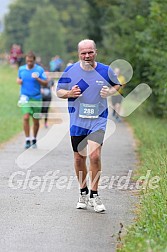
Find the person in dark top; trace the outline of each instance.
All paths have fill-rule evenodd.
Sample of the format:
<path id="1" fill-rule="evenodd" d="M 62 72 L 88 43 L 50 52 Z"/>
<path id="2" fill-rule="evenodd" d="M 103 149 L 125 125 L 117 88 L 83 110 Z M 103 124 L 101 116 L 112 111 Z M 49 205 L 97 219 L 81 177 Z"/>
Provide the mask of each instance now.
<path id="1" fill-rule="evenodd" d="M 54 84 L 54 81 L 51 77 L 50 79 L 47 72 L 46 74 L 48 78 L 48 82 L 47 86 L 41 88 L 42 100 L 42 108 L 41 110 L 42 116 L 44 119 L 45 128 L 48 128 L 48 113 L 50 105 L 51 99 L 52 101 L 52 97 L 51 88 L 52 88 Z"/>

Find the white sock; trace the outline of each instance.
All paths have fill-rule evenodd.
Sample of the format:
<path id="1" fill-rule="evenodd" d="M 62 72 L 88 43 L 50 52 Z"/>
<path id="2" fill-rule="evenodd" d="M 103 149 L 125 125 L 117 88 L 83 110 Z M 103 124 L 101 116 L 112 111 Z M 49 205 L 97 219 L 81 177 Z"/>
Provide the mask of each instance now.
<path id="1" fill-rule="evenodd" d="M 26 141 L 28 141 L 29 140 L 30 142 L 30 137 L 26 137 Z"/>

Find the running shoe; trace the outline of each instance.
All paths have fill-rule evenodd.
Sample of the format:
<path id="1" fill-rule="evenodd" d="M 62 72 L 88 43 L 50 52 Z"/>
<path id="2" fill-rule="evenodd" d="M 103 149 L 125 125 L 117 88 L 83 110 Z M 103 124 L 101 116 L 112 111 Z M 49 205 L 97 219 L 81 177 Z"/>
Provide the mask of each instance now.
<path id="1" fill-rule="evenodd" d="M 94 207 L 94 211 L 97 212 L 102 212 L 106 211 L 106 209 L 99 196 L 98 195 L 94 195 L 94 197 L 89 199 L 89 205 L 92 207 Z"/>
<path id="2" fill-rule="evenodd" d="M 79 198 L 76 208 L 79 209 L 87 209 L 88 201 L 88 195 L 86 194 L 81 194 L 79 197 Z"/>
<path id="3" fill-rule="evenodd" d="M 31 143 L 30 140 L 27 140 L 25 144 L 25 149 L 27 149 L 31 147 Z"/>
<path id="4" fill-rule="evenodd" d="M 36 141 L 37 143 L 36 139 L 33 139 L 32 142 L 32 148 L 35 148 L 33 149 L 37 148 L 37 146 Z"/>

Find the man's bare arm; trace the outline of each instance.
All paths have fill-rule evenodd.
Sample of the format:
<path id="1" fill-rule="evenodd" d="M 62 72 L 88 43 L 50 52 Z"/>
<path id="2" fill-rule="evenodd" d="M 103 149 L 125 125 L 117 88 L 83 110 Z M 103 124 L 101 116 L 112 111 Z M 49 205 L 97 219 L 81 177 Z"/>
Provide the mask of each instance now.
<path id="1" fill-rule="evenodd" d="M 114 86 L 109 88 L 108 86 L 103 86 L 103 88 L 101 90 L 100 94 L 102 98 L 107 98 L 108 96 L 112 96 L 114 94 L 120 89 L 120 85 L 116 85 Z"/>
<path id="2" fill-rule="evenodd" d="M 80 96 L 81 95 L 81 91 L 79 87 L 77 86 L 79 85 L 74 85 L 71 90 L 69 90 L 61 89 L 57 91 L 57 96 L 60 98 L 66 99 L 69 98 L 76 98 Z"/>

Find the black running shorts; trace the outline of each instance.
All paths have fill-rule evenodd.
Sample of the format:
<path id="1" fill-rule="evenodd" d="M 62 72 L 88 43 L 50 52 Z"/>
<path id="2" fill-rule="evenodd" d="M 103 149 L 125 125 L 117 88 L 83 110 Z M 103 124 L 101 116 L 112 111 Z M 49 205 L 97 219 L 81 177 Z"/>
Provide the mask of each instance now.
<path id="1" fill-rule="evenodd" d="M 105 132 L 102 130 L 98 130 L 98 131 L 88 134 L 90 135 L 75 136 L 71 136 L 71 140 L 72 146 L 74 152 L 79 152 L 83 150 L 87 145 L 88 144 L 88 140 L 90 140 L 100 144 L 101 145 L 103 144 L 104 136 Z"/>

